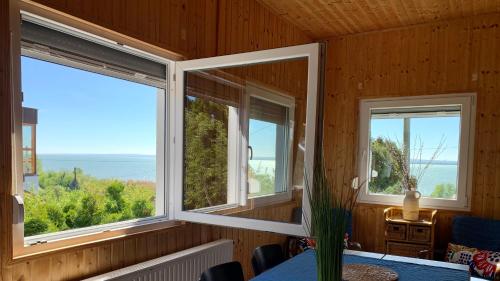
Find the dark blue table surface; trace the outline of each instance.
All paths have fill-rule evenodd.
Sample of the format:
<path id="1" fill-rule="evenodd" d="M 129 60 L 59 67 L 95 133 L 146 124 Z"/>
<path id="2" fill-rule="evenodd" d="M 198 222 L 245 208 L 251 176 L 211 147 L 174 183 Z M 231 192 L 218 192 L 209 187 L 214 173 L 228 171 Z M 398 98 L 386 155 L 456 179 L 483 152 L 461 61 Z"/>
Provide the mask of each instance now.
<path id="1" fill-rule="evenodd" d="M 462 270 L 424 265 L 388 260 L 351 255 L 345 254 L 343 263 L 348 264 L 356 263 L 378 265 L 387 267 L 398 273 L 399 277 L 399 281 L 430 281 L 434 280 L 445 281 L 455 281 L 470 280 L 470 276 L 468 270 Z M 316 281 L 317 276 L 315 254 L 314 250 L 309 250 L 271 269 L 252 279 L 252 281 Z"/>

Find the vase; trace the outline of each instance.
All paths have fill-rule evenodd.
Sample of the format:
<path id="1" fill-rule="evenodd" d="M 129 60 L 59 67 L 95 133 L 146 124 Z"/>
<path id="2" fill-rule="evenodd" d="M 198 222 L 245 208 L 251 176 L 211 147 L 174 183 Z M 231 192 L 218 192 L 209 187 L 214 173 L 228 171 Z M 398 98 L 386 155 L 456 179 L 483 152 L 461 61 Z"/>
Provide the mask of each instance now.
<path id="1" fill-rule="evenodd" d="M 405 197 L 403 201 L 403 219 L 408 220 L 415 221 L 419 219 L 419 199 L 421 198 L 421 194 L 419 191 L 411 190 L 410 191 L 406 191 L 406 193 Z"/>

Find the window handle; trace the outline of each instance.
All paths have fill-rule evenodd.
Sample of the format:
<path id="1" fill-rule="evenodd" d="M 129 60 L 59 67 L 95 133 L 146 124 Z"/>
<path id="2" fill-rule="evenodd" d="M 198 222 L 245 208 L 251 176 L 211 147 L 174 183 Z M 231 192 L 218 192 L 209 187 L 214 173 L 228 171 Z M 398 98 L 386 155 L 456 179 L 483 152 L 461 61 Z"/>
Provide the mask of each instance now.
<path id="1" fill-rule="evenodd" d="M 252 160 L 253 158 L 253 148 L 250 146 L 248 146 L 248 148 L 250 152 L 249 160 Z"/>

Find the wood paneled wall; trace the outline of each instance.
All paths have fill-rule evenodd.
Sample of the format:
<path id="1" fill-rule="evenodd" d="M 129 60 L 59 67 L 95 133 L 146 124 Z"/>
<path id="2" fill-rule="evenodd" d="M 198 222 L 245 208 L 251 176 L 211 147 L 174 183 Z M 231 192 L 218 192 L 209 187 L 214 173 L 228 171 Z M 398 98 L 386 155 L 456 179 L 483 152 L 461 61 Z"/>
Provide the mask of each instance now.
<path id="1" fill-rule="evenodd" d="M 329 169 L 335 174 L 337 186 L 347 182 L 357 174 L 356 161 L 358 130 L 358 101 L 363 98 L 422 95 L 468 92 L 477 92 L 477 105 L 472 202 L 472 209 L 470 214 L 483 217 L 500 219 L 500 55 L 498 51 L 500 47 L 500 13 L 414 26 L 406 28 L 374 32 L 328 39 L 328 55 L 326 79 L 325 116 L 325 148 Z M 360 205 L 354 213 L 354 238 L 362 244 L 365 250 L 382 252 L 384 248 L 383 205 Z M 449 240 L 451 220 L 456 212 L 440 211 L 438 218 L 437 241 L 438 247 L 443 248 Z"/>
<path id="2" fill-rule="evenodd" d="M 149 43 L 182 54 L 188 58 L 198 58 L 309 43 L 311 39 L 294 27 L 283 21 L 253 0 L 111 0 L 107 1 L 93 0 L 38 0 L 39 3 Z M 235 241 L 235 258 L 243 263 L 247 278 L 252 276 L 250 262 L 251 252 L 258 245 L 285 241 L 286 236 L 269 233 L 203 225 L 190 223 L 177 227 L 112 240 L 46 254 L 12 263 L 8 263 L 5 251 L 9 234 L 6 219 L 10 213 L 9 208 L 11 182 L 10 149 L 10 131 L 9 86 L 10 74 L 8 65 L 9 51 L 8 11 L 7 6 L 9 1 L 0 1 L 0 109 L 0 179 L 1 253 L 0 281 L 19 280 L 76 280 L 180 250 L 219 238 L 229 238 Z"/>

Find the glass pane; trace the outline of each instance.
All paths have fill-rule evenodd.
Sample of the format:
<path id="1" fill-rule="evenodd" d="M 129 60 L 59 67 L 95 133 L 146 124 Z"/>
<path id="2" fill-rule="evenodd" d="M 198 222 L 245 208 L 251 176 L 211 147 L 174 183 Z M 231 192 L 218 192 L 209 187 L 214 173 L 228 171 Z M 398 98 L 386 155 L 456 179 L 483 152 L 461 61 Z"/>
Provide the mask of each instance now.
<path id="1" fill-rule="evenodd" d="M 36 158 L 38 162 L 36 174 L 25 178 L 25 215 L 24 222 L 25 236 L 29 236 L 153 216 L 157 215 L 156 194 L 158 180 L 156 159 L 157 137 L 156 127 L 157 119 L 157 97 L 164 94 L 163 90 L 150 86 L 27 57 L 22 57 L 22 81 L 24 96 L 23 106 L 36 109 L 38 113 Z M 23 141 L 29 138 L 29 130 L 23 130 Z M 27 160 L 30 152 L 24 151 Z"/>
<path id="2" fill-rule="evenodd" d="M 23 125 L 22 128 L 22 133 L 23 145 L 22 143 L 23 149 L 31 149 L 32 147 L 33 142 L 32 129 L 32 125 Z"/>
<path id="3" fill-rule="evenodd" d="M 444 114 L 437 112 L 427 112 L 425 113 L 382 115 L 372 115 L 371 124 L 371 163 L 369 189 L 369 193 L 390 194 L 400 195 L 404 194 L 405 186 L 415 187 L 425 197 L 452 199 L 457 199 L 458 166 L 460 126 L 460 112 Z"/>
<path id="4" fill-rule="evenodd" d="M 411 174 L 415 176 L 418 181 L 418 185 L 417 189 L 426 197 L 450 199 L 456 199 L 457 195 L 459 148 L 460 122 L 460 116 L 445 117 L 415 118 L 411 119 L 411 134 L 416 137 L 415 144 L 411 147 L 412 160 L 410 168 Z"/>
<path id="5" fill-rule="evenodd" d="M 34 167 L 33 154 L 31 150 L 23 150 L 23 171 L 25 175 L 30 174 L 32 174 L 34 171 Z"/>
<path id="6" fill-rule="evenodd" d="M 307 98 L 307 59 L 298 59 L 279 62 L 185 72 L 184 145 L 184 167 L 183 210 L 215 214 L 284 222 L 301 223 L 301 211 L 303 180 L 303 152 L 300 145 L 304 138 L 304 129 Z M 295 75 L 277 77 L 273 75 L 275 69 L 286 69 Z"/>
<path id="7" fill-rule="evenodd" d="M 285 106 L 281 105 L 254 97 L 250 97 L 249 143 L 250 151 L 248 172 L 249 192 L 249 197 L 266 196 L 288 191 L 287 175 L 288 151 L 290 138 L 288 114 L 292 109 Z M 269 98 L 273 97 L 273 93 L 268 93 Z"/>

